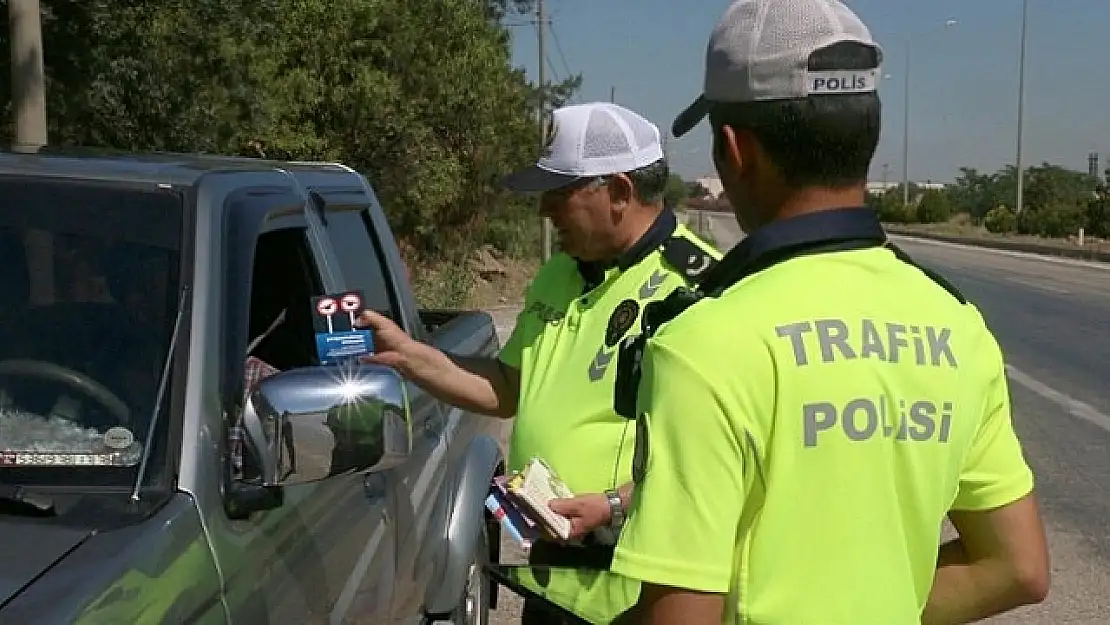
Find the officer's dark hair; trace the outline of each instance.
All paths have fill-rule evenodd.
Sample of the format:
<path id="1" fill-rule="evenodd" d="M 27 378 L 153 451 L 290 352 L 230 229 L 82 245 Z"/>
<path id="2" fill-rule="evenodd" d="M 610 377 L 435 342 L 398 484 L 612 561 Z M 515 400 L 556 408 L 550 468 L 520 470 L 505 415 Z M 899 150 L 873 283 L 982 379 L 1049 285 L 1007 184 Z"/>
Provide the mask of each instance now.
<path id="1" fill-rule="evenodd" d="M 648 165 L 626 173 L 633 184 L 638 201 L 644 204 L 658 204 L 663 202 L 670 173 L 666 159 L 660 159 Z"/>
<path id="2" fill-rule="evenodd" d="M 881 125 L 881 106 L 877 93 L 821 95 L 800 99 L 738 103 L 715 103 L 709 116 L 714 135 L 714 150 L 718 155 L 723 148 L 722 126 L 751 131 L 781 172 L 790 188 L 816 186 L 839 188 L 864 183 L 879 140 Z M 879 52 L 874 48 L 853 42 L 841 42 L 815 52 L 809 59 L 810 71 L 867 70 L 879 67 Z"/>

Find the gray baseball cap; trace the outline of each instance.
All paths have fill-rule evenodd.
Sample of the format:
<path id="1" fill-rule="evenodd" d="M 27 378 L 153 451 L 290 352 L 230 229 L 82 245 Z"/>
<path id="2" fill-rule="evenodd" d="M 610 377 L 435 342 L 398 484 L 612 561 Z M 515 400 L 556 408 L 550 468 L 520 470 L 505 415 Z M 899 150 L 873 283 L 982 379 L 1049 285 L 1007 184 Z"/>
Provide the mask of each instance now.
<path id="1" fill-rule="evenodd" d="M 810 71 L 808 62 L 813 53 L 838 43 L 854 42 L 875 48 L 877 61 L 882 62 L 882 50 L 858 16 L 839 0 L 735 0 L 725 11 L 713 31 L 707 47 L 703 94 L 674 120 L 672 131 L 677 138 L 686 134 L 707 116 L 714 102 L 732 103 L 804 98 L 813 95 L 872 92 L 878 89 L 879 67 L 862 70 Z"/>

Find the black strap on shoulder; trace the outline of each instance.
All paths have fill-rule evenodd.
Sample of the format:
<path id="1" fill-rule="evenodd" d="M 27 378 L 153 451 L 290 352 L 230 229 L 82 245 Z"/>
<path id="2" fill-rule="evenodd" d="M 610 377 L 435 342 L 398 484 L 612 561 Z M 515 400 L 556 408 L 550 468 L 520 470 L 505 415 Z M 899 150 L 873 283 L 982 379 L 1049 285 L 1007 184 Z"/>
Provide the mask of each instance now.
<path id="1" fill-rule="evenodd" d="M 869 208 L 847 208 L 809 214 L 773 223 L 754 233 L 729 251 L 721 261 L 705 272 L 694 288 L 680 287 L 663 299 L 646 305 L 641 318 L 641 334 L 624 339 L 619 350 L 615 386 L 614 407 L 617 413 L 629 419 L 636 419 L 635 404 L 641 373 L 640 368 L 645 343 L 659 328 L 705 297 L 718 297 L 729 287 L 746 278 L 787 260 L 801 256 L 884 246 L 890 249 L 899 260 L 915 266 L 962 303 L 966 303 L 964 296 L 944 278 L 914 262 L 906 253 L 889 241 L 874 211 Z"/>
<path id="2" fill-rule="evenodd" d="M 665 240 L 662 245 L 661 253 L 666 262 L 684 276 L 689 285 L 696 284 L 713 269 L 718 265 L 718 261 L 708 252 L 688 238 L 678 235 L 674 235 Z"/>
<path id="3" fill-rule="evenodd" d="M 921 265 L 915 261 L 905 252 L 899 247 L 892 242 L 888 240 L 885 246 L 900 260 L 905 263 L 913 266 L 921 271 L 933 281 L 944 289 L 962 304 L 966 304 L 969 302 L 959 289 L 938 273 Z"/>

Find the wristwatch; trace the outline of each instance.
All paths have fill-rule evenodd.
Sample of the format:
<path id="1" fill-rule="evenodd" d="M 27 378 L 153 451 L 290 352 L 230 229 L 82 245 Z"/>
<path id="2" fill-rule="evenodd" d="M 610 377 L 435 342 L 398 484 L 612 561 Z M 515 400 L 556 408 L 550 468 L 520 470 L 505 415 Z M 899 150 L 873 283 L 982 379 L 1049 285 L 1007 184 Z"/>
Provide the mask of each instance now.
<path id="1" fill-rule="evenodd" d="M 615 490 L 606 490 L 604 493 L 609 503 L 611 516 L 608 526 L 618 532 L 623 525 L 625 518 L 625 512 L 619 492 Z"/>

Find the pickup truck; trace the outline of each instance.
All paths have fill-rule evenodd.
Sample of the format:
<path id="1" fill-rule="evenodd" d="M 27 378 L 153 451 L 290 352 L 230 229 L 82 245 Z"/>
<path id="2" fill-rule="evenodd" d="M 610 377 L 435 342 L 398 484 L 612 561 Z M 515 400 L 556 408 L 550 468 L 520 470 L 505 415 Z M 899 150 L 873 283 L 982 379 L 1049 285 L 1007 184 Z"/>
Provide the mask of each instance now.
<path id="1" fill-rule="evenodd" d="M 384 367 L 347 360 L 321 366 L 312 325 L 312 297 L 359 290 L 365 306 L 388 315 L 413 336 L 453 354 L 493 355 L 499 347 L 492 319 L 481 312 L 419 310 L 386 217 L 367 179 L 347 166 L 202 156 L 42 152 L 0 157 L 0 624 L 486 623 L 497 594 L 482 565 L 498 558 L 499 528 L 483 507 L 491 477 L 504 471 L 498 423 L 442 403 Z"/>

